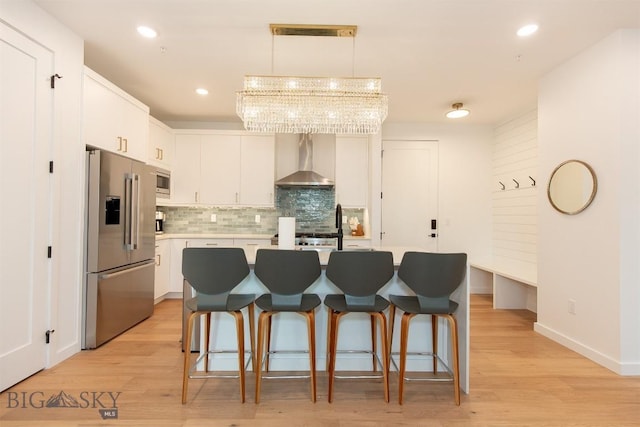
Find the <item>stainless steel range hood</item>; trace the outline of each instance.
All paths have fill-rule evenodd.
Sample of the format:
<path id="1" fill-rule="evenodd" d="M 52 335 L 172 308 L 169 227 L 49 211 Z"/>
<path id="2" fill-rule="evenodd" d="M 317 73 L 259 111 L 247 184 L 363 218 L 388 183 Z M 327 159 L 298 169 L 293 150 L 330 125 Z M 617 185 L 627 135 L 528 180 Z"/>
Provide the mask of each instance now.
<path id="1" fill-rule="evenodd" d="M 299 148 L 298 171 L 297 171 L 275 182 L 276 186 L 285 187 L 333 187 L 333 181 L 312 170 L 313 168 L 313 142 L 311 134 L 301 134 L 298 142 Z"/>

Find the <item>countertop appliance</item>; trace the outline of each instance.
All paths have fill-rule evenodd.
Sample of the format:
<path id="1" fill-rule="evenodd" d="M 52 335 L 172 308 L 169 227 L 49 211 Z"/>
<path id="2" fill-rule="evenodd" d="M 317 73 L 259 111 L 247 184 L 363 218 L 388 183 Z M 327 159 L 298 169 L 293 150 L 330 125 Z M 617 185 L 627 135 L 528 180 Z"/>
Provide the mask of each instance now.
<path id="1" fill-rule="evenodd" d="M 85 266 L 85 280 L 83 302 L 82 349 L 96 348 L 153 314 L 154 303 L 154 269 L 155 237 L 154 226 L 156 175 L 155 169 L 140 162 L 100 150 L 89 150 L 87 154 L 87 207 Z"/>
<path id="2" fill-rule="evenodd" d="M 157 211 L 155 213 L 155 232 L 156 234 L 160 234 L 164 233 L 164 225 L 165 215 L 163 212 Z"/>

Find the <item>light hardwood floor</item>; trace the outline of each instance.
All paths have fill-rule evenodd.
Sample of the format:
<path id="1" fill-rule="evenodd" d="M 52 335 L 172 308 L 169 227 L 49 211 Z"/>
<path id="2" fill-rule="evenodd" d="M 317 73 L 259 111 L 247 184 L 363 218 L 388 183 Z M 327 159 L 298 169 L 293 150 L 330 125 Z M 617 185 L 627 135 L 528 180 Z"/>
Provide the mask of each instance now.
<path id="1" fill-rule="evenodd" d="M 397 404 L 397 374 L 391 374 L 391 403 L 384 404 L 381 383 L 343 380 L 336 383 L 333 404 L 326 402 L 327 379 L 323 372 L 319 372 L 318 401 L 314 405 L 309 398 L 308 380 L 274 380 L 263 382 L 260 405 L 252 403 L 255 377 L 249 373 L 247 379 L 247 404 L 240 403 L 237 379 L 191 380 L 187 405 L 181 405 L 182 354 L 180 350 L 181 319 L 180 300 L 169 300 L 158 304 L 151 318 L 96 350 L 82 352 L 48 370 L 38 373 L 0 395 L 0 426 L 225 426 L 572 426 L 640 426 L 640 378 L 621 377 L 532 331 L 535 314 L 524 310 L 492 310 L 490 296 L 473 295 L 471 301 L 471 360 L 470 395 L 462 395 L 461 407 L 454 406 L 451 384 L 411 383 L 406 385 L 403 406 Z M 75 398 L 81 406 L 96 401 L 87 408 L 36 408 L 41 402 L 62 391 Z M 110 408 L 111 396 L 99 392 L 120 392 L 117 398 L 118 418 L 103 420 L 98 412 L 99 402 Z"/>

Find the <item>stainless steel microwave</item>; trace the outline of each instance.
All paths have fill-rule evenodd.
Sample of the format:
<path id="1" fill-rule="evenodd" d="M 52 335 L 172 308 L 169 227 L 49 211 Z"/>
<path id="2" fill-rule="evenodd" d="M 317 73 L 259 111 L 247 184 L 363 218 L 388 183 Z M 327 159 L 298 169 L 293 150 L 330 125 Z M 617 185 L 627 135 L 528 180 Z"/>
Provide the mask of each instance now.
<path id="1" fill-rule="evenodd" d="M 156 197 L 161 198 L 170 198 L 170 185 L 171 175 L 169 171 L 162 169 L 157 169 L 156 172 L 157 177 L 156 186 Z"/>

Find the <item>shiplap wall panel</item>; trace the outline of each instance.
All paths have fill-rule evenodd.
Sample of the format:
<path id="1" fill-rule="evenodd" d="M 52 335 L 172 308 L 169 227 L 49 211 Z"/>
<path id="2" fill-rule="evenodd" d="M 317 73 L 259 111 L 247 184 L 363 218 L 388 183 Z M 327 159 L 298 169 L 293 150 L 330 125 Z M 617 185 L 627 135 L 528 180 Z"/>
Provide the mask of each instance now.
<path id="1" fill-rule="evenodd" d="M 498 126 L 494 130 L 494 141 L 492 161 L 493 176 L 492 209 L 493 228 L 492 237 L 492 250 L 494 257 L 535 268 L 537 264 L 537 196 L 538 187 L 536 175 L 538 162 L 537 133 L 537 111 L 534 110 Z"/>

